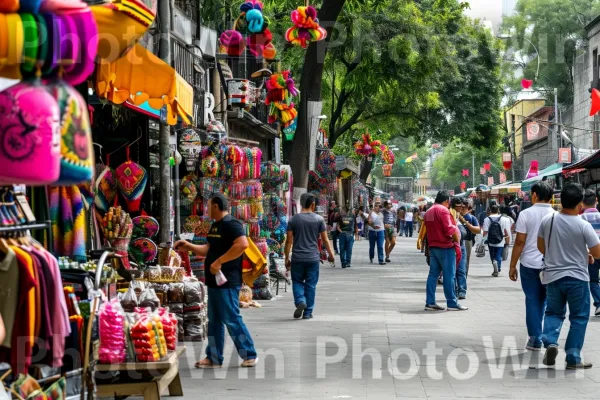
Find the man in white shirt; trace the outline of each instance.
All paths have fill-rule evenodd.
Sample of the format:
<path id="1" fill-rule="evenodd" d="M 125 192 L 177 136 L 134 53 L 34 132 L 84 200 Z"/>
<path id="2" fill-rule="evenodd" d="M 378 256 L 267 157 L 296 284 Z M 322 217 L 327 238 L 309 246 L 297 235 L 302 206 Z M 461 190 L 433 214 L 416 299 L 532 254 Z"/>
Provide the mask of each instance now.
<path id="1" fill-rule="evenodd" d="M 410 207 L 406 212 L 405 215 L 405 236 L 408 237 L 412 237 L 413 235 L 413 220 L 414 216 L 413 211 Z"/>
<path id="2" fill-rule="evenodd" d="M 521 212 L 516 225 L 516 238 L 511 258 L 509 276 L 511 280 L 516 282 L 518 278 L 517 264 L 520 259 L 520 271 L 522 288 L 525 295 L 526 315 L 526 322 L 528 334 L 527 350 L 540 351 L 542 347 L 542 325 L 546 304 L 546 287 L 541 283 L 540 272 L 543 267 L 543 257 L 537 247 L 537 235 L 542 220 L 545 216 L 554 212 L 550 204 L 553 194 L 553 188 L 545 182 L 538 182 L 532 187 L 531 196 L 533 206 Z"/>
<path id="3" fill-rule="evenodd" d="M 493 203 L 490 207 L 490 215 L 485 219 L 483 227 L 483 236 L 487 239 L 490 256 L 493 267 L 493 272 L 492 276 L 497 277 L 501 271 L 502 255 L 505 246 L 509 246 L 510 242 L 511 221 L 509 218 L 503 217 L 499 214 L 499 206 Z"/>
<path id="4" fill-rule="evenodd" d="M 377 253 L 380 266 L 381 265 L 385 265 L 384 258 L 384 218 L 381 209 L 381 203 L 375 203 L 374 207 L 368 218 L 367 222 L 369 231 L 369 254 L 370 262 L 373 263 L 375 251 L 375 247 L 377 247 Z"/>

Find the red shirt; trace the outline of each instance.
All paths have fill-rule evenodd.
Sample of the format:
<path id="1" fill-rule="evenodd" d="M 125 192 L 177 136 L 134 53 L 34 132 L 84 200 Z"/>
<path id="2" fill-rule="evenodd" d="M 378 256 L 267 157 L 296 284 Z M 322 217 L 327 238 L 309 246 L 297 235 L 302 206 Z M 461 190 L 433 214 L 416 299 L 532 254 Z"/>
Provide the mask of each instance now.
<path id="1" fill-rule="evenodd" d="M 456 225 L 454 219 L 447 208 L 445 206 L 438 204 L 434 204 L 425 214 L 424 220 L 426 227 L 427 238 L 429 247 L 442 248 L 446 249 L 455 247 L 452 238 L 453 235 L 456 231 Z"/>

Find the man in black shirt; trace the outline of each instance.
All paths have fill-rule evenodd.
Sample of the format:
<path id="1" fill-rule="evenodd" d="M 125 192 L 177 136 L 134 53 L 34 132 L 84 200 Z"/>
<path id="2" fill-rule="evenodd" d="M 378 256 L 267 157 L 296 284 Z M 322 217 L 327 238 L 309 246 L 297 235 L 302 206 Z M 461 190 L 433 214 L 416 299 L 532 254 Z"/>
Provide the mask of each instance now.
<path id="1" fill-rule="evenodd" d="M 228 213 L 228 201 L 224 195 L 217 193 L 212 196 L 209 202 L 209 216 L 214 221 L 207 236 L 208 245 L 194 245 L 186 241 L 181 240 L 175 243 L 175 250 L 190 251 L 197 255 L 205 257 L 205 279 L 208 290 L 208 345 L 206 349 L 206 358 L 196 363 L 196 368 L 220 368 L 223 362 L 224 336 L 224 325 L 226 326 L 240 356 L 244 360 L 241 367 L 254 367 L 258 360 L 253 341 L 242 319 L 239 309 L 239 293 L 242 283 L 242 255 L 248 246 L 248 242 L 242 224 Z M 215 276 L 220 270 L 228 281 L 220 286 L 217 285 Z"/>

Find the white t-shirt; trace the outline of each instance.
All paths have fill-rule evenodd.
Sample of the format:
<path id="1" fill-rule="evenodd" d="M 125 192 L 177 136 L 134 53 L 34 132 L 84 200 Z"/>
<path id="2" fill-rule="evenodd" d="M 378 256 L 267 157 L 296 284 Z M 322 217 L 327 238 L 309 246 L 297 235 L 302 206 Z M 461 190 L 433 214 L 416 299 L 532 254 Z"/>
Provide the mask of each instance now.
<path id="1" fill-rule="evenodd" d="M 370 214 L 369 218 L 371 219 L 372 225 L 373 226 L 369 226 L 369 230 L 372 231 L 384 231 L 383 214 L 381 213 L 375 213 L 374 211 Z M 374 226 L 379 226 L 379 229 L 375 229 Z"/>
<path id="2" fill-rule="evenodd" d="M 484 232 L 488 232 L 491 224 L 490 218 L 496 219 L 500 218 L 499 223 L 501 227 L 503 235 L 510 235 L 512 223 L 511 224 L 511 219 L 507 217 L 503 217 L 498 214 L 493 214 L 495 215 L 491 215 L 485 219 L 483 229 Z M 495 247 L 504 247 L 506 243 L 506 239 L 504 237 L 501 243 L 497 244 L 489 244 L 490 246 Z"/>
<path id="3" fill-rule="evenodd" d="M 413 213 L 409 211 L 407 211 L 405 215 L 405 222 L 412 222 L 413 220 Z"/>
<path id="4" fill-rule="evenodd" d="M 540 224 L 545 216 L 554 212 L 554 211 L 550 204 L 539 203 L 521 212 L 517 221 L 515 231 L 527 235 L 525 244 L 520 257 L 520 262 L 523 266 L 534 269 L 541 269 L 543 266 L 543 257 L 537 247 L 537 241 Z"/>

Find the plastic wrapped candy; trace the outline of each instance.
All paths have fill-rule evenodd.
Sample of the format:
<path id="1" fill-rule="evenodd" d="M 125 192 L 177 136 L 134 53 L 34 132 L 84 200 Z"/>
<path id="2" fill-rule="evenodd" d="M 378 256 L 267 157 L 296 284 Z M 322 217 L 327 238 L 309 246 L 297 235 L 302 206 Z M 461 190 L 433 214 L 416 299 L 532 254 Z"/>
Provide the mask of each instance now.
<path id="1" fill-rule="evenodd" d="M 126 346 L 124 324 L 125 321 L 123 309 L 116 298 L 110 302 L 103 303 L 98 313 L 99 333 L 100 342 L 98 356 L 99 362 L 108 364 L 123 363 L 126 359 Z"/>
<path id="2" fill-rule="evenodd" d="M 204 303 L 204 291 L 202 287 L 203 285 L 199 282 L 193 281 L 183 283 L 185 287 L 184 294 L 184 301 L 186 304 L 197 303 Z"/>
<path id="3" fill-rule="evenodd" d="M 177 344 L 177 331 L 178 333 L 177 320 L 175 314 L 169 313 L 167 309 L 162 308 L 158 311 L 160 316 L 165 338 L 167 350 L 172 351 L 176 350 Z"/>
<path id="4" fill-rule="evenodd" d="M 142 294 L 140 297 L 139 301 L 139 305 L 142 307 L 146 307 L 150 308 L 154 310 L 160 307 L 160 303 L 159 299 L 154 290 L 155 289 L 146 289 Z"/>
<path id="5" fill-rule="evenodd" d="M 169 304 L 174 303 L 183 303 L 184 301 L 184 284 L 182 283 L 174 283 L 169 285 L 168 296 L 168 300 Z"/>
<path id="6" fill-rule="evenodd" d="M 147 269 L 146 274 L 147 280 L 152 282 L 153 281 L 159 281 L 161 278 L 162 273 L 161 268 L 162 267 L 156 266 L 152 266 Z"/>
<path id="7" fill-rule="evenodd" d="M 129 288 L 127 291 L 123 296 L 120 301 L 120 303 L 124 311 L 129 313 L 133 312 L 136 307 L 138 307 L 138 300 L 137 295 L 133 286 L 131 284 Z"/>
<path id="8" fill-rule="evenodd" d="M 130 328 L 130 337 L 132 341 L 137 360 L 141 362 L 145 362 L 158 361 L 160 358 L 160 353 L 157 340 L 157 334 L 153 323 L 148 315 L 144 315 Z"/>

